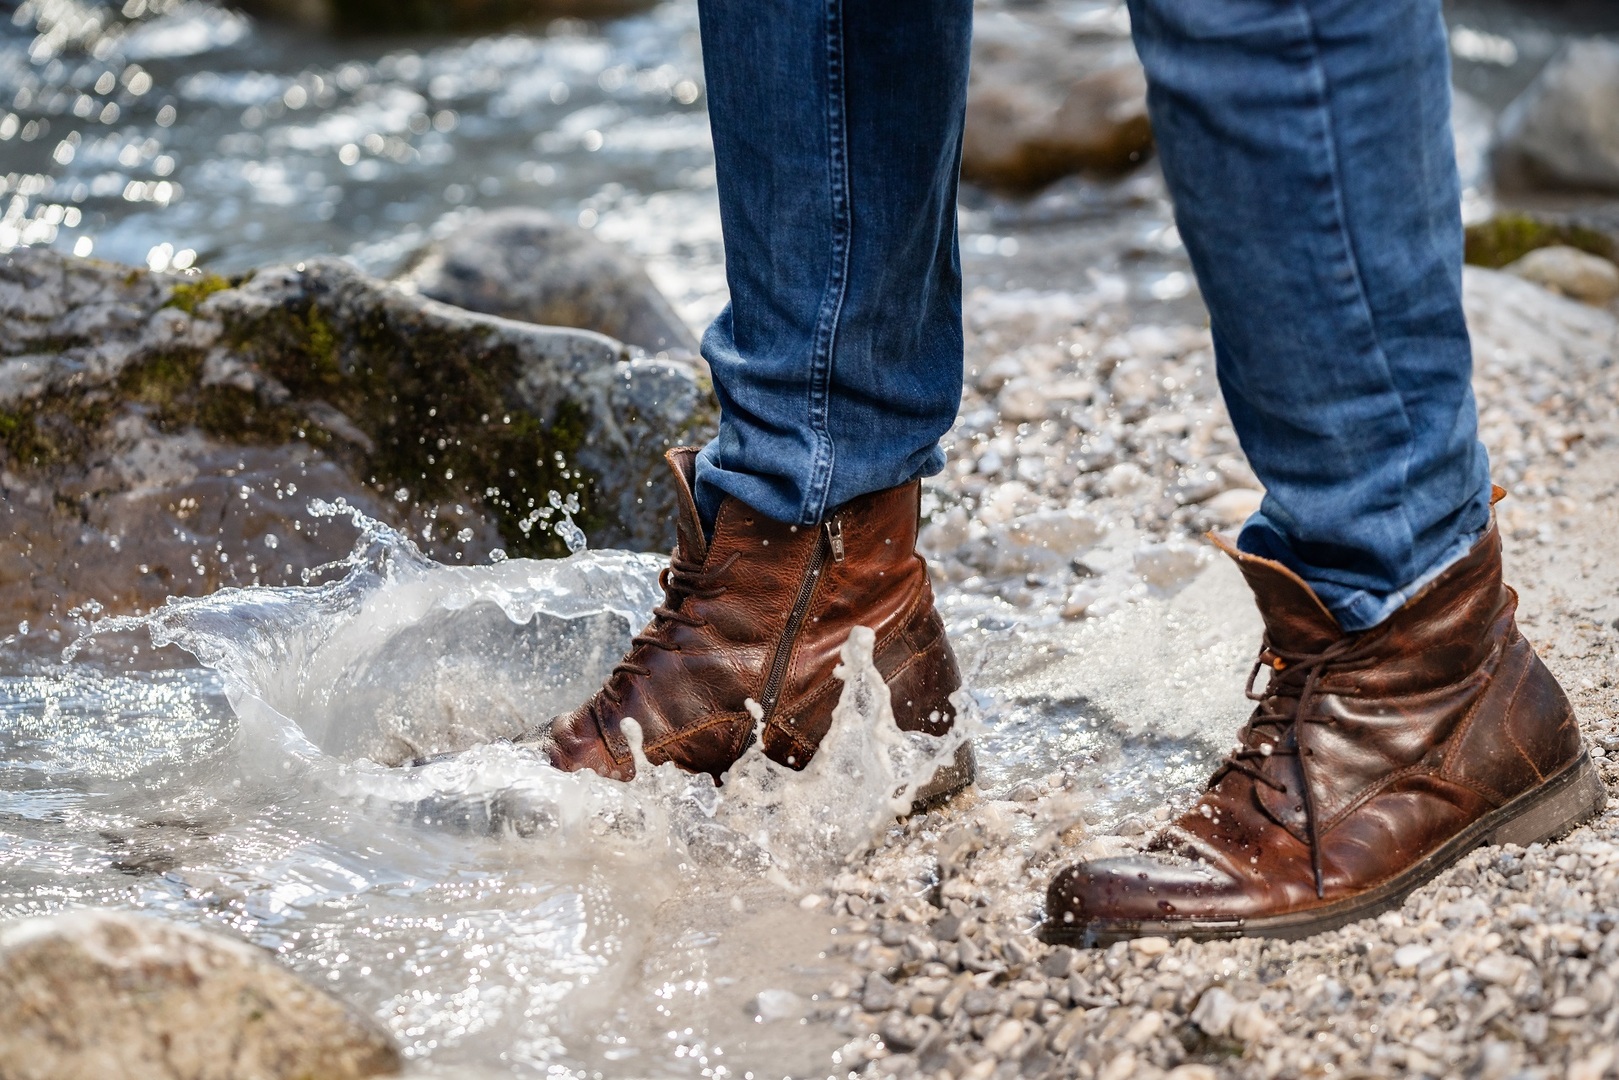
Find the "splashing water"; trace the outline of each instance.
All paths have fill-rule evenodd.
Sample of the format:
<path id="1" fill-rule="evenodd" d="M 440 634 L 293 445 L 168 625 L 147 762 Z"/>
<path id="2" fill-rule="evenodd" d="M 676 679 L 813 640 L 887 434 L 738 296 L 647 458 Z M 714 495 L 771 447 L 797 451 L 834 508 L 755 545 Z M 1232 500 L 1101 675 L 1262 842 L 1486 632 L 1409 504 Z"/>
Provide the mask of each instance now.
<path id="1" fill-rule="evenodd" d="M 299 587 L 228 589 L 204 598 L 175 599 L 148 616 L 100 620 L 64 672 L 8 680 L 0 722 L 6 801 L 0 801 L 0 915 L 88 904 L 131 907 L 225 928 L 278 950 L 291 965 L 380 1016 L 420 1068 L 716 1076 L 757 1066 L 778 1074 L 824 1071 L 839 1040 L 821 1025 L 757 1023 L 746 1005 L 761 993 L 819 991 L 839 963 L 826 958 L 830 922 L 795 903 L 884 831 L 955 742 L 899 733 L 871 656 L 872 632 L 852 632 L 838 673 L 846 685 L 822 752 L 800 773 L 751 751 L 719 787 L 669 766 L 642 765 L 631 785 L 554 770 L 531 750 L 505 741 L 580 701 L 601 681 L 660 598 L 657 557 L 608 551 L 474 567 L 437 565 L 395 532 L 343 506 L 312 506 L 313 514 L 349 516 L 361 533 L 352 557 L 325 570 L 333 580 Z M 204 666 L 154 677 L 101 671 L 88 658 L 134 631 L 192 654 Z"/>

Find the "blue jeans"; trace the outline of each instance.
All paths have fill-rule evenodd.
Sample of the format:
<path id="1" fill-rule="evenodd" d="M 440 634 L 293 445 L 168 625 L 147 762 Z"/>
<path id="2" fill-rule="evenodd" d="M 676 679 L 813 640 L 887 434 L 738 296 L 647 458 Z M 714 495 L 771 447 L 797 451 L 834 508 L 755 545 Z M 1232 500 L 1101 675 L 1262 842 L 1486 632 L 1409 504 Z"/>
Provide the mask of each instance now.
<path id="1" fill-rule="evenodd" d="M 1149 107 L 1180 230 L 1210 312 L 1220 383 L 1242 446 L 1268 494 L 1238 540 L 1245 550 L 1282 561 L 1308 581 L 1347 631 L 1373 627 L 1475 542 L 1489 522 L 1488 459 L 1476 436 L 1469 339 L 1461 307 L 1461 222 L 1451 131 L 1448 53 L 1439 0 L 1130 0 L 1134 38 L 1149 79 Z M 961 391 L 960 281 L 953 214 L 972 6 L 961 0 L 701 0 L 702 31 L 732 301 L 703 338 L 723 411 L 719 436 L 698 459 L 698 502 L 710 514 L 727 493 L 780 520 L 812 525 L 841 502 L 942 468 L 937 440 L 951 425 Z"/>

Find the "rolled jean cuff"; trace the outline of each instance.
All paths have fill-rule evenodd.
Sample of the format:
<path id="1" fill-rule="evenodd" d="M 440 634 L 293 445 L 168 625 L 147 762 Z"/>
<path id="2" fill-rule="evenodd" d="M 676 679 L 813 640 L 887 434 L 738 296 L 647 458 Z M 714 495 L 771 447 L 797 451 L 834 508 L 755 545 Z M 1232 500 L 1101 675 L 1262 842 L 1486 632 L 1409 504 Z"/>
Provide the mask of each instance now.
<path id="1" fill-rule="evenodd" d="M 1336 619 L 1343 631 L 1351 633 L 1369 630 L 1384 622 L 1439 576 L 1472 551 L 1489 527 L 1488 521 L 1484 527 L 1457 540 L 1426 570 L 1405 586 L 1392 592 L 1382 593 L 1311 581 L 1305 576 L 1321 601 Z"/>

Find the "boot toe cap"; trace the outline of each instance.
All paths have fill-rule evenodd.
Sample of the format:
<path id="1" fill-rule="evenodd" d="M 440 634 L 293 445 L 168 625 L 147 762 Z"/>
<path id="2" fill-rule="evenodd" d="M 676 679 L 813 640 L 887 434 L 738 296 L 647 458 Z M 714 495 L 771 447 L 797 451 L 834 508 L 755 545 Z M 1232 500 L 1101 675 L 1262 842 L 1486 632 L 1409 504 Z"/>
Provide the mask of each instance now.
<path id="1" fill-rule="evenodd" d="M 1077 938 L 1104 932 L 1122 933 L 1126 936 L 1176 933 L 1206 923 L 1222 923 L 1239 917 L 1232 909 L 1242 894 L 1237 882 L 1219 868 L 1196 860 L 1123 856 L 1074 864 L 1057 873 L 1048 889 L 1046 913 L 1046 936 Z"/>
<path id="2" fill-rule="evenodd" d="M 553 767 L 565 772 L 592 771 L 606 778 L 626 781 L 634 778 L 634 765 L 620 765 L 612 756 L 593 721 L 580 726 L 575 715 L 557 716 L 541 727 L 518 740 L 519 745 L 528 745 L 545 756 Z"/>

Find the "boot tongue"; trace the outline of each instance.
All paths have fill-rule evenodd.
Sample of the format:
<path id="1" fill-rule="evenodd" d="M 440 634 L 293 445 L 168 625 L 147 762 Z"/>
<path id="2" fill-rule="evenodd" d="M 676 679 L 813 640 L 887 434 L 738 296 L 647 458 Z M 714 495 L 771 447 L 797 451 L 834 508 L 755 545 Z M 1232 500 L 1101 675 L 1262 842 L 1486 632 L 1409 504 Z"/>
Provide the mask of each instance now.
<path id="1" fill-rule="evenodd" d="M 1236 562 L 1253 592 L 1265 626 L 1267 641 L 1272 647 L 1294 653 L 1319 653 L 1345 636 L 1338 623 L 1306 582 L 1280 562 L 1242 552 L 1222 537 L 1211 533 L 1209 538 Z M 1264 759 L 1261 768 L 1278 786 L 1255 784 L 1254 796 L 1266 814 L 1302 841 L 1309 841 L 1309 820 L 1305 794 L 1307 787 L 1306 763 L 1297 751 L 1298 730 L 1272 723 L 1256 733 L 1253 743 L 1270 742 L 1278 752 Z M 1266 693 L 1296 696 L 1299 688 L 1293 675 L 1272 674 Z M 1294 681 L 1291 691 L 1281 689 L 1278 681 Z M 1282 710 L 1292 707 L 1282 698 L 1275 701 Z"/>
<path id="2" fill-rule="evenodd" d="M 699 450 L 691 447 L 676 447 L 666 452 L 665 457 L 673 473 L 677 500 L 677 540 L 680 551 L 687 558 L 695 562 L 706 560 L 708 542 L 694 498 L 695 466 Z"/>
<path id="3" fill-rule="evenodd" d="M 1279 562 L 1242 552 L 1224 538 L 1211 533 L 1210 539 L 1237 563 L 1254 595 L 1272 646 L 1294 652 L 1312 653 L 1320 651 L 1345 636 L 1336 619 L 1325 607 L 1309 585 L 1291 570 Z"/>

